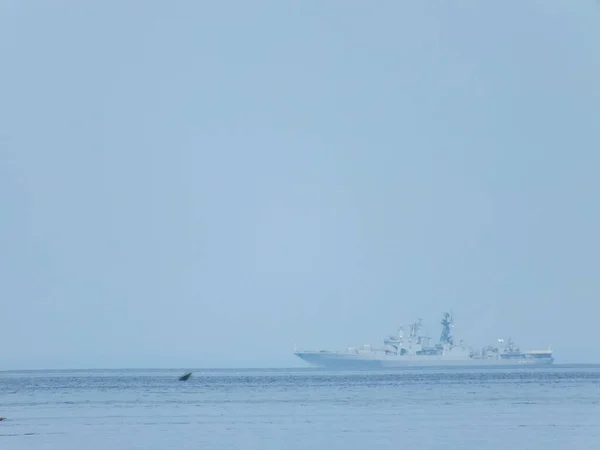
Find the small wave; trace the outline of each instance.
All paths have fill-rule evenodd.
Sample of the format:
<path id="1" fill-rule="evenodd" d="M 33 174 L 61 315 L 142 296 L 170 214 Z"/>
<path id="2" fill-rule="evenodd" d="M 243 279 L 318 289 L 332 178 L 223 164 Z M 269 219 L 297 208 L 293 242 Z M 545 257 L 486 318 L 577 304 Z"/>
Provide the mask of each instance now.
<path id="1" fill-rule="evenodd" d="M 37 433 L 27 432 L 29 433 L 16 433 L 0 434 L 0 437 L 9 437 L 26 436 L 33 436 L 39 434 Z"/>

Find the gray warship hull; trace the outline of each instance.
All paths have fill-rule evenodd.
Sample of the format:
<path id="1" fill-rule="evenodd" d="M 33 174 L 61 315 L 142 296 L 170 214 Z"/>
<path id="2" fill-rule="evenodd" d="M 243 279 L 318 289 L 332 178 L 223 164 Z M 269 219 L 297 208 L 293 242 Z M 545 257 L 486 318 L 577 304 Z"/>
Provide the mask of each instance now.
<path id="1" fill-rule="evenodd" d="M 493 367 L 519 367 L 546 366 L 552 364 L 554 359 L 550 357 L 537 356 L 516 358 L 471 358 L 463 359 L 439 356 L 381 356 L 355 355 L 345 352 L 311 351 L 293 353 L 298 357 L 313 366 L 326 369 L 337 370 L 391 369 L 440 367 L 438 368 L 451 367 L 480 368 Z"/>
<path id="2" fill-rule="evenodd" d="M 421 319 L 411 323 L 408 335 L 404 336 L 404 328 L 400 328 L 397 336 L 390 335 L 383 340 L 384 348 L 372 348 L 369 344 L 359 348 L 350 347 L 345 351 L 318 350 L 314 351 L 294 351 L 295 355 L 313 366 L 330 369 L 380 369 L 434 367 L 518 367 L 546 366 L 554 362 L 552 350 L 522 351 L 509 339 L 505 344 L 504 339 L 498 339 L 498 345 L 485 347 L 477 350 L 467 346 L 461 341 L 457 344 L 452 336 L 453 320 L 451 313 L 444 313 L 441 323 L 442 333 L 438 344 L 430 346 L 430 338 L 419 334 Z"/>

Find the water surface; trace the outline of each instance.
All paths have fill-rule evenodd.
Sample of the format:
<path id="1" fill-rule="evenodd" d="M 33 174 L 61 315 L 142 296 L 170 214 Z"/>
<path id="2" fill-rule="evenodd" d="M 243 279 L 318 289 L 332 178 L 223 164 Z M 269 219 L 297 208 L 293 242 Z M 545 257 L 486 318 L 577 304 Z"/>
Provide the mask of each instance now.
<path id="1" fill-rule="evenodd" d="M 395 372 L 329 372 L 313 370 L 197 370 L 187 382 L 177 381 L 183 370 L 106 371 L 60 371 L 0 372 L 0 415 L 8 418 L 0 424 L 0 448 L 13 450 L 32 449 L 91 450 L 158 449 L 328 449 L 489 449 L 597 450 L 600 446 L 600 367 L 554 367 L 516 370 L 411 370 Z"/>

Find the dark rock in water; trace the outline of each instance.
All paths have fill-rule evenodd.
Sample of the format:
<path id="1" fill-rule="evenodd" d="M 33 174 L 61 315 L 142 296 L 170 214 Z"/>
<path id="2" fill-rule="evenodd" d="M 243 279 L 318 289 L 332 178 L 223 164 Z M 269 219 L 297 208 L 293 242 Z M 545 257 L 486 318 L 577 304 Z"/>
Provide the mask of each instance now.
<path id="1" fill-rule="evenodd" d="M 0 421 L 2 421 L 6 419 L 4 417 L 0 417 Z"/>
<path id="2" fill-rule="evenodd" d="M 188 372 L 178 378 L 180 379 L 178 380 L 183 381 L 187 381 L 192 374 L 192 372 Z"/>

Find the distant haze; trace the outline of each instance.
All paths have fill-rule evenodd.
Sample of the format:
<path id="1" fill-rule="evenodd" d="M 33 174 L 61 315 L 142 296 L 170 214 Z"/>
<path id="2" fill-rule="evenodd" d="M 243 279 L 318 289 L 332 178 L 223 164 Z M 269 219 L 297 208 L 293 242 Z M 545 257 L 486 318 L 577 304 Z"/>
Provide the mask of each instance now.
<path id="1" fill-rule="evenodd" d="M 600 307 L 600 9 L 595 1 L 454 2 L 346 1 L 133 2 L 35 1 L 0 0 L 0 369 L 31 368 L 290 366 L 304 364 L 292 355 L 293 347 L 345 349 L 348 345 L 380 344 L 383 337 L 420 316 L 433 340 L 439 339 L 441 313 L 453 309 L 456 337 L 478 348 L 510 336 L 524 349 L 554 347 L 556 362 L 600 362 L 600 348 L 594 338 Z"/>

